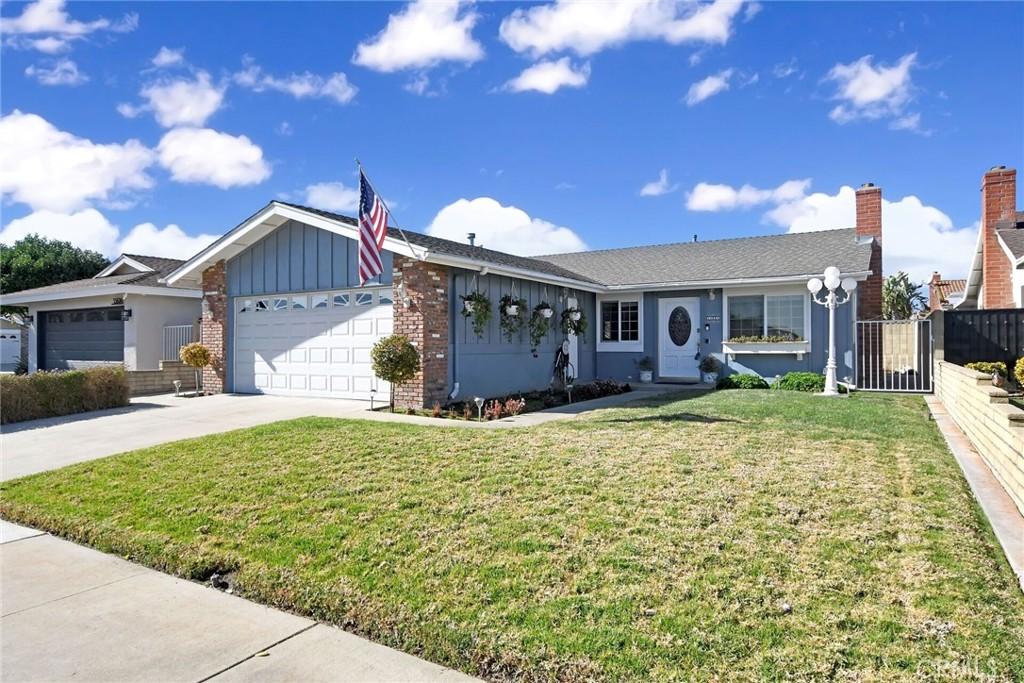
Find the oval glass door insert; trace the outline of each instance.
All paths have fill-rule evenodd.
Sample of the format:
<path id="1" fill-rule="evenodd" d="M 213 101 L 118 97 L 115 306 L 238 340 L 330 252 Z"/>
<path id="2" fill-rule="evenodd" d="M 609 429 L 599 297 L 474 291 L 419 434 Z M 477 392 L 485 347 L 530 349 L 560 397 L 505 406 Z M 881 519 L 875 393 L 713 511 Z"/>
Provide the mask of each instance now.
<path id="1" fill-rule="evenodd" d="M 686 308 L 681 306 L 676 306 L 672 311 L 668 320 L 668 331 L 671 341 L 677 346 L 684 346 L 690 337 L 692 332 L 692 324 L 690 316 Z"/>

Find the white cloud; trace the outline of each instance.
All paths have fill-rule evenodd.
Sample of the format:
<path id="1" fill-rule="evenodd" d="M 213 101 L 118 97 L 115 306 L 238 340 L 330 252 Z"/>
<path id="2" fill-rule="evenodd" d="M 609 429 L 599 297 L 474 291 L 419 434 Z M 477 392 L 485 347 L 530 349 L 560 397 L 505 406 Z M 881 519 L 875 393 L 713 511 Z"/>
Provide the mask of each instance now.
<path id="1" fill-rule="evenodd" d="M 867 55 L 849 64 L 835 64 L 824 80 L 835 82 L 837 88 L 833 99 L 841 101 L 830 111 L 829 118 L 841 124 L 861 119 L 872 120 L 900 116 L 912 96 L 912 82 L 911 69 L 916 65 L 917 53 L 908 53 L 893 65 L 873 64 L 873 55 Z"/>
<path id="2" fill-rule="evenodd" d="M 354 212 L 358 210 L 359 196 L 359 188 L 349 187 L 340 182 L 324 182 L 306 186 L 305 191 L 305 202 L 312 207 L 337 212 Z"/>
<path id="3" fill-rule="evenodd" d="M 480 17 L 476 12 L 466 8 L 470 4 L 456 0 L 415 0 L 396 13 L 391 15 L 385 28 L 371 39 L 358 45 L 352 61 L 356 64 L 381 72 L 429 68 L 446 61 L 470 64 L 482 59 L 484 55 L 483 47 L 472 37 L 472 31 Z"/>
<path id="4" fill-rule="evenodd" d="M 640 190 L 640 196 L 648 197 L 655 196 L 660 196 L 675 191 L 678 186 L 670 184 L 668 176 L 668 169 L 663 168 L 660 172 L 657 180 L 646 183 Z"/>
<path id="5" fill-rule="evenodd" d="M 25 69 L 25 75 L 36 80 L 41 84 L 51 86 L 63 85 L 74 86 L 83 84 L 90 79 L 87 75 L 79 71 L 77 64 L 69 59 L 63 58 L 58 60 L 49 68 L 43 66 L 31 65 Z"/>
<path id="6" fill-rule="evenodd" d="M 761 12 L 763 8 L 762 4 L 756 1 L 746 2 L 743 18 L 745 22 L 749 22 Z"/>
<path id="7" fill-rule="evenodd" d="M 725 44 L 731 36 L 734 21 L 742 6 L 738 0 L 716 0 L 710 4 L 682 2 L 671 0 L 613 0 L 606 2 L 593 2 L 589 0 L 558 0 L 553 4 L 516 9 L 502 21 L 499 31 L 501 39 L 517 52 L 527 52 L 535 56 L 562 51 L 573 51 L 582 56 L 588 56 L 608 48 L 639 40 L 660 40 L 675 45 L 687 42 L 715 44 Z"/>
<path id="8" fill-rule="evenodd" d="M 156 55 L 152 58 L 151 62 L 155 68 L 166 68 L 184 64 L 184 48 L 171 49 L 163 45 Z"/>
<path id="9" fill-rule="evenodd" d="M 24 217 L 12 220 L 0 232 L 0 243 L 9 245 L 31 234 L 37 234 L 46 238 L 68 241 L 79 247 L 96 251 L 107 256 L 114 255 L 119 235 L 117 227 L 113 225 L 96 209 L 88 208 L 71 214 L 46 209 L 38 210 Z"/>
<path id="10" fill-rule="evenodd" d="M 685 99 L 688 106 L 693 106 L 719 93 L 729 89 L 729 82 L 735 70 L 730 68 L 708 77 L 691 85 L 688 91 Z"/>
<path id="11" fill-rule="evenodd" d="M 781 203 L 795 200 L 804 196 L 811 183 L 810 178 L 800 180 L 789 180 L 772 189 L 760 189 L 747 184 L 737 188 L 724 184 L 716 184 L 700 182 L 687 195 L 687 210 L 713 212 L 748 208 L 767 203 Z"/>
<path id="12" fill-rule="evenodd" d="M 557 226 L 545 220 L 530 217 L 525 211 L 513 206 L 504 206 L 494 199 L 487 197 L 479 197 L 472 200 L 460 199 L 446 206 L 439 211 L 427 229 L 428 234 L 464 243 L 468 232 L 476 233 L 478 245 L 519 255 L 533 255 L 586 250 L 586 244 L 571 228 Z"/>
<path id="13" fill-rule="evenodd" d="M 5 35 L 5 44 L 20 49 L 33 49 L 51 54 L 68 49 L 70 41 L 81 39 L 94 32 L 101 31 L 126 32 L 134 30 L 138 24 L 138 14 L 127 14 L 116 22 L 103 17 L 90 21 L 81 21 L 71 18 L 64 7 L 64 0 L 39 0 L 26 6 L 17 17 L 0 17 L 0 33 Z"/>
<path id="14" fill-rule="evenodd" d="M 212 234 L 188 235 L 176 224 L 171 224 L 159 229 L 155 224 L 148 222 L 136 225 L 118 244 L 115 253 L 126 253 L 159 256 L 169 258 L 186 259 L 194 255 L 220 237 Z"/>
<path id="15" fill-rule="evenodd" d="M 921 128 L 921 113 L 914 112 L 901 116 L 890 121 L 889 128 L 893 130 L 907 130 L 925 136 L 930 136 L 933 131 L 928 129 Z"/>
<path id="16" fill-rule="evenodd" d="M 233 75 L 234 83 L 257 92 L 271 90 L 286 93 L 298 99 L 309 98 L 324 98 L 331 99 L 340 104 L 347 104 L 356 96 L 358 89 L 348 81 L 347 76 L 341 72 L 336 72 L 325 78 L 307 71 L 300 74 L 294 73 L 284 77 L 276 77 L 266 73 L 248 56 L 244 61 L 245 68 Z"/>
<path id="17" fill-rule="evenodd" d="M 950 217 L 936 207 L 923 204 L 919 198 L 911 195 L 896 201 L 882 200 L 883 246 L 883 270 L 887 275 L 902 270 L 908 272 L 913 280 L 925 281 L 935 269 L 952 278 L 964 275 L 975 246 L 977 225 L 954 230 Z M 855 192 L 852 187 L 843 186 L 833 195 L 821 192 L 808 194 L 810 179 L 788 181 L 770 191 L 745 185 L 737 189 L 727 185 L 699 184 L 690 195 L 688 206 L 691 210 L 715 211 L 764 207 L 763 222 L 786 228 L 790 233 L 854 227 L 856 223 Z"/>
<path id="18" fill-rule="evenodd" d="M 165 134 L 157 147 L 159 163 L 169 171 L 175 181 L 187 183 L 205 183 L 224 189 L 234 186 L 256 184 L 271 176 L 271 168 L 263 158 L 263 150 L 244 135 L 235 136 L 210 129 L 190 128 L 176 128 Z"/>
<path id="19" fill-rule="evenodd" d="M 292 125 L 286 120 L 281 121 L 276 130 L 279 135 L 286 136 L 291 136 L 294 131 Z"/>
<path id="20" fill-rule="evenodd" d="M 776 64 L 773 68 L 772 72 L 775 78 L 784 79 L 798 72 L 797 61 L 795 57 L 788 62 Z"/>
<path id="21" fill-rule="evenodd" d="M 187 235 L 179 226 L 172 224 L 161 229 L 149 222 L 137 225 L 122 237 L 120 230 L 96 209 L 89 208 L 73 213 L 66 213 L 41 210 L 11 221 L 0 231 L 0 243 L 9 245 L 31 234 L 37 234 L 47 238 L 67 241 L 79 247 L 96 251 L 109 257 L 125 253 L 152 255 L 174 258 L 188 258 L 212 242 L 218 236 L 205 234 L 194 236 Z"/>
<path id="22" fill-rule="evenodd" d="M 527 68 L 516 77 L 505 84 L 504 88 L 513 92 L 535 91 L 547 94 L 552 94 L 563 87 L 580 88 L 587 84 L 590 74 L 590 63 L 585 63 L 575 67 L 571 64 L 568 57 L 564 57 L 556 61 L 542 61 Z"/>
<path id="23" fill-rule="evenodd" d="M 97 144 L 58 129 L 40 116 L 16 110 L 0 119 L 0 192 L 6 198 L 29 205 L 36 210 L 45 209 L 64 212 L 85 208 L 90 200 L 113 200 L 126 191 L 149 188 L 154 183 L 145 171 L 153 162 L 153 152 L 136 140 L 129 140 L 122 144 Z"/>
<path id="24" fill-rule="evenodd" d="M 144 86 L 139 94 L 148 102 L 141 106 L 126 104 L 118 105 L 118 112 L 125 116 L 133 117 L 144 111 L 153 111 L 157 122 L 162 126 L 168 128 L 181 125 L 192 126 L 202 126 L 209 117 L 222 106 L 225 87 L 212 84 L 210 76 L 206 71 L 199 71 L 194 80 L 184 79 L 166 80 Z"/>

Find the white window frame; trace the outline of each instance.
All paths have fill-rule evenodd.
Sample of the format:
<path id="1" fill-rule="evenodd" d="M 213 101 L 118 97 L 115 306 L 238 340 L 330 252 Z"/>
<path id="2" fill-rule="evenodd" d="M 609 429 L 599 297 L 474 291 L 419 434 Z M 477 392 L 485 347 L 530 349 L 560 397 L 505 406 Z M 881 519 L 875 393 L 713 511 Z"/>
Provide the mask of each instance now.
<path id="1" fill-rule="evenodd" d="M 598 294 L 596 298 L 596 307 L 595 311 L 597 347 L 597 352 L 644 352 L 644 296 L 643 292 L 633 293 Z M 606 302 L 614 302 L 619 303 L 620 319 L 619 328 L 621 336 L 621 303 L 636 302 L 638 307 L 638 339 L 634 341 L 605 341 L 601 339 L 601 328 L 602 321 L 601 317 L 602 305 Z"/>
<path id="2" fill-rule="evenodd" d="M 723 335 L 723 351 L 731 357 L 738 353 L 777 354 L 795 354 L 801 357 L 811 349 L 812 335 L 811 301 L 806 286 L 756 286 L 732 288 L 723 290 L 723 311 L 722 315 Z M 763 296 L 764 318 L 762 335 L 767 335 L 768 320 L 767 309 L 767 297 L 799 295 L 803 297 L 804 340 L 794 342 L 731 342 L 729 301 L 730 297 L 752 296 L 757 295 Z"/>

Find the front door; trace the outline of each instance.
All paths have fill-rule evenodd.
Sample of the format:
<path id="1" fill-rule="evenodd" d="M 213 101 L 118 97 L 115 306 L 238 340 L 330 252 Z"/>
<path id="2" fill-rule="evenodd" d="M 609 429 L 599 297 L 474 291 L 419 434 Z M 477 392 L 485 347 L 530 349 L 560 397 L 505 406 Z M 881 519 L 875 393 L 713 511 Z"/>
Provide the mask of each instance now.
<path id="1" fill-rule="evenodd" d="M 673 379 L 699 380 L 700 302 L 698 298 L 664 298 L 659 300 L 659 353 L 658 374 L 660 378 Z"/>

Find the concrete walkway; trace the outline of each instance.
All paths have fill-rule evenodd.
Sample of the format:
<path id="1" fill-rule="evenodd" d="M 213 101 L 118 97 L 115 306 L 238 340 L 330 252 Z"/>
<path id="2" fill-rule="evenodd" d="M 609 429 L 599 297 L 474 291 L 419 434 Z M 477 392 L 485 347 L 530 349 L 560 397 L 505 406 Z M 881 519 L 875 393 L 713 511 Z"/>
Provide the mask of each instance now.
<path id="1" fill-rule="evenodd" d="M 476 679 L 314 621 L 276 610 L 188 581 L 178 579 L 27 528 L 0 521 L 0 598 L 0 650 L 3 681 L 298 681 L 421 681 L 468 682 Z"/>
<path id="2" fill-rule="evenodd" d="M 133 399 L 128 407 L 6 425 L 0 428 L 0 481 L 7 480 L 136 449 L 174 441 L 284 420 L 312 416 L 392 421 L 431 426 L 494 429 L 530 426 L 570 418 L 587 411 L 612 406 L 667 393 L 705 388 L 700 385 L 639 385 L 634 391 L 491 422 L 447 420 L 370 410 L 366 401 L 338 399 L 229 394 L 192 398 L 165 395 Z"/>
<path id="3" fill-rule="evenodd" d="M 940 431 L 961 468 L 974 496 L 988 519 L 1023 592 L 1024 590 L 1024 518 L 967 437 L 963 433 L 949 414 L 940 399 L 933 395 L 926 395 L 925 400 Z"/>

